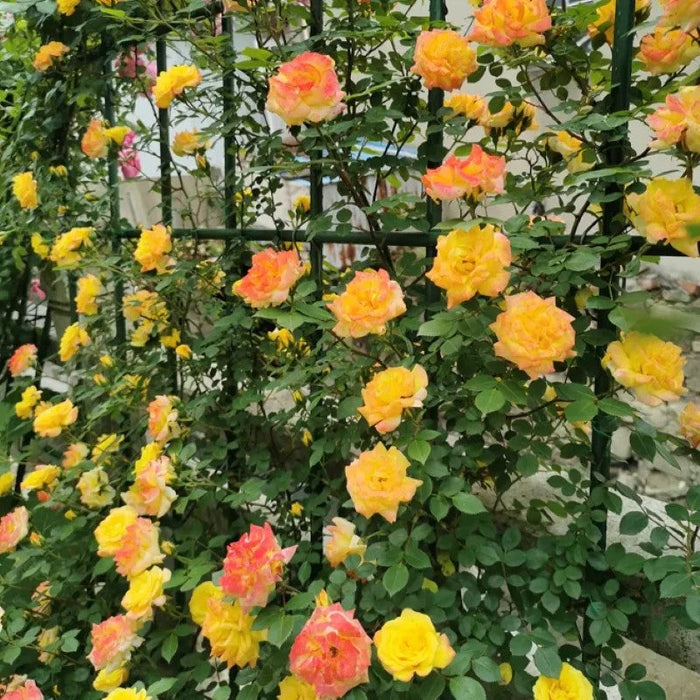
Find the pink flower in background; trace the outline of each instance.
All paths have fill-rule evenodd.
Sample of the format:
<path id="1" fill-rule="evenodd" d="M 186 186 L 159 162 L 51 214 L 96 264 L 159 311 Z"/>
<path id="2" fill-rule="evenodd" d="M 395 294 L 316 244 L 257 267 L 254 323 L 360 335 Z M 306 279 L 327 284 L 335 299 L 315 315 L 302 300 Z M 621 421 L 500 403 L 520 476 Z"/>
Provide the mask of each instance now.
<path id="1" fill-rule="evenodd" d="M 140 157 L 137 150 L 133 146 L 136 136 L 134 131 L 130 130 L 124 138 L 121 148 L 118 155 L 118 161 L 123 177 L 126 179 L 138 177 L 141 173 L 141 164 Z"/>
<path id="2" fill-rule="evenodd" d="M 34 278 L 31 283 L 30 290 L 30 299 L 32 296 L 36 299 L 32 299 L 40 302 L 45 300 L 46 294 L 42 289 L 40 285 L 40 281 L 38 278 Z"/>
<path id="3" fill-rule="evenodd" d="M 137 79 L 145 82 L 145 95 L 150 95 L 157 76 L 157 69 L 155 61 L 147 61 L 145 50 L 140 50 L 135 46 L 131 50 L 126 51 L 119 55 L 115 61 L 114 67 L 117 72 L 118 77 L 123 78 L 136 80 Z"/>

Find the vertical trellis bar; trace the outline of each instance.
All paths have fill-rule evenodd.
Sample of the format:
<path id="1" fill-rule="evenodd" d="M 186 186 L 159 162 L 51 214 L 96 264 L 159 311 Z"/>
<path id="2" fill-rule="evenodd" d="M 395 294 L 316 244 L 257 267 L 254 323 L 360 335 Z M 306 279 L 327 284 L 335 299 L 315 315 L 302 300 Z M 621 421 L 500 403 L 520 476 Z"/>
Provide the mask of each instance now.
<path id="1" fill-rule="evenodd" d="M 431 115 L 429 125 L 431 130 L 427 137 L 428 157 L 428 168 L 436 168 L 442 163 L 444 137 L 442 125 L 442 121 L 437 115 L 443 105 L 444 93 L 441 88 L 431 88 L 428 94 L 428 108 Z M 442 220 L 442 205 L 427 197 L 427 221 L 431 230 Z M 437 22 L 444 21 L 446 14 L 446 8 L 443 0 L 430 0 L 429 13 L 430 24 Z M 426 301 L 430 303 L 438 298 L 438 289 L 426 279 Z M 426 246 L 426 257 L 434 258 L 436 254 L 435 245 Z"/>
<path id="2" fill-rule="evenodd" d="M 120 247 L 120 239 L 116 234 L 119 226 L 120 214 L 119 184 L 117 159 L 111 156 L 108 163 L 108 183 L 110 212 L 109 223 L 112 251 L 116 253 Z M 103 37 L 102 44 L 106 57 L 104 67 L 105 88 L 104 95 L 104 116 L 110 126 L 114 126 L 115 121 L 113 87 L 113 70 L 111 54 L 111 40 L 106 33 Z M 114 291 L 115 311 L 115 341 L 121 346 L 125 341 L 126 337 L 125 320 L 122 313 L 124 287 L 122 279 L 115 281 Z"/>
<path id="3" fill-rule="evenodd" d="M 608 113 L 627 111 L 630 106 L 632 52 L 632 32 L 634 24 L 635 0 L 618 0 L 615 10 L 614 38 L 612 50 L 611 89 L 608 105 Z M 597 512 L 596 525 L 600 534 L 600 548 L 606 548 L 608 512 L 605 493 L 610 476 L 612 434 L 616 426 L 616 418 L 599 412 L 592 421 L 590 493 Z M 606 194 L 617 196 L 603 204 L 602 233 L 611 238 L 621 233 L 624 227 L 623 206 L 624 187 L 618 183 L 613 183 L 606 189 Z M 606 133 L 603 151 L 606 167 L 618 167 L 623 160 L 628 141 L 628 128 L 625 122 L 617 129 Z M 600 647 L 593 642 L 590 632 L 590 619 L 584 618 L 584 658 L 593 664 L 589 671 L 594 687 L 598 687 L 600 676 Z M 618 267 L 615 263 L 616 252 L 601 258 L 601 268 L 609 266 L 607 271 L 601 276 L 604 282 L 600 289 L 600 296 L 612 299 L 616 296 Z M 600 364 L 605 349 L 601 347 L 596 347 L 597 371 L 594 381 L 595 396 L 603 397 L 612 389 L 610 377 Z M 613 328 L 608 311 L 601 309 L 596 314 L 598 330 L 609 330 Z M 586 646 L 595 652 L 586 652 Z"/>
<path id="4" fill-rule="evenodd" d="M 319 150 L 309 154 L 311 163 L 309 171 L 310 187 L 310 214 L 312 218 L 319 216 L 323 213 L 323 179 L 322 166 L 318 162 L 322 157 L 322 151 Z M 318 296 L 322 295 L 322 282 L 323 248 L 322 244 L 312 240 L 310 247 L 311 274 L 316 284 Z M 323 30 L 323 0 L 311 0 L 310 7 L 310 34 L 312 38 L 321 35 Z"/>
<path id="5" fill-rule="evenodd" d="M 222 34 L 227 43 L 226 58 L 226 67 L 223 73 L 222 82 L 222 97 L 224 136 L 224 223 L 226 228 L 233 230 L 236 226 L 235 189 L 235 179 L 236 159 L 235 140 L 228 117 L 235 112 L 234 96 L 235 88 L 235 72 L 233 66 L 233 21 L 231 16 L 224 14 L 222 20 Z"/>
<path id="6" fill-rule="evenodd" d="M 167 226 L 172 226 L 172 188 L 171 173 L 172 167 L 169 143 L 169 110 L 158 108 L 160 173 L 162 223 Z M 156 58 L 158 74 L 167 70 L 167 44 L 165 34 L 160 34 L 156 42 Z"/>
<path id="7" fill-rule="evenodd" d="M 166 226 L 172 226 L 173 218 L 172 180 L 171 178 L 172 166 L 170 150 L 169 123 L 169 109 L 158 108 L 160 175 L 161 199 L 161 209 L 162 223 Z M 167 70 L 167 43 L 165 33 L 160 33 L 156 42 L 156 61 L 158 74 Z M 168 353 L 170 375 L 169 379 L 172 391 L 176 393 L 178 384 L 177 379 L 177 358 L 174 350 L 168 348 Z"/>

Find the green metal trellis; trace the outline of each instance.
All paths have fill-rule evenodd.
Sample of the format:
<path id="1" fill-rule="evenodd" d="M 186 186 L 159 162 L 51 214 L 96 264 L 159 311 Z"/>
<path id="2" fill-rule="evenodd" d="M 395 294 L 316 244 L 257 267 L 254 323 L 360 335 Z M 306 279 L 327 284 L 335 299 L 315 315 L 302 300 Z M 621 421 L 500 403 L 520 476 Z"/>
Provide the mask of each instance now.
<path id="1" fill-rule="evenodd" d="M 195 237 L 202 240 L 243 241 L 303 241 L 308 239 L 304 231 L 242 228 L 237 226 L 234 202 L 236 158 L 236 135 L 226 128 L 224 135 L 224 226 L 220 228 L 173 229 L 176 237 Z M 331 230 L 314 234 L 311 243 L 311 270 L 320 294 L 324 243 L 339 242 L 357 244 L 422 247 L 429 258 L 435 255 L 438 232 L 436 228 L 442 219 L 442 206 L 428 199 L 426 214 L 429 232 L 356 232 L 350 235 Z M 620 0 L 616 5 L 614 37 L 612 53 L 612 89 L 608 101 L 608 113 L 628 111 L 630 104 L 632 50 L 632 31 L 634 23 L 634 0 Z M 610 476 L 611 436 L 616 424 L 614 418 L 599 413 L 592 422 L 590 494 L 606 490 Z M 173 218 L 172 168 L 169 144 L 169 114 L 167 109 L 159 109 L 158 116 L 160 167 L 161 214 L 164 225 L 171 225 Z M 431 89 L 427 98 L 431 117 L 427 138 L 430 157 L 428 167 L 436 167 L 441 163 L 435 156 L 443 151 L 444 139 L 439 112 L 443 104 L 443 90 Z M 137 237 L 140 231 L 120 228 L 119 185 L 116 159 L 109 164 L 110 220 L 114 248 L 118 248 L 121 239 Z M 310 214 L 312 218 L 323 214 L 322 161 L 312 153 L 310 157 Z M 608 135 L 603 154 L 608 168 L 621 164 L 628 137 L 627 126 L 623 125 Z M 611 238 L 620 232 L 623 198 L 619 196 L 603 205 L 603 233 Z M 310 37 L 315 49 L 323 51 L 323 0 L 310 0 Z M 599 648 L 593 642 L 586 626 L 584 637 L 589 673 L 595 684 L 600 675 Z M 230 66 L 222 74 L 222 106 L 225 114 L 232 112 L 235 81 L 234 69 Z M 614 299 L 619 271 L 615 265 L 614 253 L 602 258 L 612 264 L 600 292 L 601 296 Z M 110 124 L 114 123 L 112 72 L 111 62 L 106 62 L 105 69 L 107 74 L 103 113 Z M 429 15 L 431 26 L 445 21 L 446 9 L 443 0 L 430 0 Z M 162 32 L 156 40 L 157 72 L 167 70 L 166 35 Z M 604 498 L 596 498 L 601 547 L 605 547 L 607 511 Z M 594 380 L 595 394 L 600 397 L 609 393 L 611 387 L 608 373 L 600 368 Z M 222 29 L 232 56 L 233 23 L 230 16 L 223 16 Z M 598 329 L 612 328 L 607 310 L 601 309 L 596 312 Z M 116 338 L 121 344 L 126 338 L 124 318 L 118 314 L 116 321 Z M 655 255 L 677 255 L 676 251 L 667 247 L 656 246 L 646 250 Z M 555 236 L 550 241 L 558 247 L 570 243 L 569 236 Z M 437 288 L 427 282 L 427 299 L 436 300 Z M 117 308 L 121 308 L 123 287 L 119 284 L 115 289 Z M 636 237 L 632 242 L 632 250 L 638 250 L 646 242 Z M 610 192 L 622 193 L 621 185 L 610 185 Z M 104 46 L 109 48 L 109 37 L 104 37 Z M 598 358 L 602 357 L 602 348 L 596 348 Z"/>

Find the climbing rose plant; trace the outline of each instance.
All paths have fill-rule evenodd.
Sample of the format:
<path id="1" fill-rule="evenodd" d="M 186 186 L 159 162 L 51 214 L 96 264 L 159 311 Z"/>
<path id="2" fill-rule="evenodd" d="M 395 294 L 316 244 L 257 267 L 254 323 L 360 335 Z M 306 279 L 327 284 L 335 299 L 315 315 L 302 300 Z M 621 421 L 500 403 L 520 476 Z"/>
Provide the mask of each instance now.
<path id="1" fill-rule="evenodd" d="M 624 426 L 640 459 L 698 458 L 700 405 L 678 403 L 686 393 L 682 345 L 692 324 L 682 312 L 669 325 L 646 310 L 647 294 L 624 291 L 653 243 L 696 258 L 700 199 L 692 180 L 700 149 L 696 58 L 700 53 L 697 2 L 637 2 L 632 107 L 610 114 L 614 1 L 560 10 L 542 1 L 486 0 L 456 22 L 430 21 L 410 2 L 327 2 L 322 35 L 306 32 L 316 8 L 296 3 L 153 4 L 134 0 L 49 0 L 14 7 L 2 43 L 3 136 L 2 283 L 13 291 L 0 341 L 4 373 L 0 420 L 0 690 L 6 700 L 53 697 L 122 700 L 197 697 L 288 700 L 393 698 L 594 698 L 594 687 L 618 687 L 624 700 L 664 697 L 639 663 L 624 668 L 617 654 L 626 635 L 650 622 L 654 638 L 664 638 L 671 620 L 694 630 L 700 622 L 700 568 L 695 553 L 700 496 L 697 486 L 662 519 L 626 486 L 597 473 L 591 445 Z M 202 206 L 247 230 L 266 220 L 268 244 L 248 244 L 231 230 L 225 243 L 196 236 Z M 166 198 L 144 221 L 129 222 L 118 213 L 117 175 Z M 320 266 L 306 243 L 331 230 L 350 241 L 359 232 L 368 245 L 347 250 L 348 266 Z M 289 208 L 280 204 L 289 177 L 305 180 L 326 175 L 325 204 L 305 189 Z M 677 433 L 659 432 L 644 419 L 641 404 L 678 409 Z M 422 241 L 430 228 L 434 236 L 424 248 L 389 249 L 384 234 L 401 232 Z M 621 542 L 606 543 L 601 525 L 608 510 L 621 515 Z M 156 153 L 173 176 L 151 184 L 145 164 Z M 231 25 L 256 40 L 255 49 L 230 43 Z M 172 188 L 176 215 L 192 236 L 173 230 L 167 201 Z M 625 141 L 628 125 L 647 127 L 644 143 Z M 32 326 L 30 309 L 38 319 L 47 296 L 54 318 Z M 159 72 L 154 61 L 154 40 L 171 63 Z M 224 149 L 228 167 L 224 183 L 214 161 Z M 57 312 L 62 293 L 71 318 Z M 634 552 L 625 536 L 641 534 Z"/>

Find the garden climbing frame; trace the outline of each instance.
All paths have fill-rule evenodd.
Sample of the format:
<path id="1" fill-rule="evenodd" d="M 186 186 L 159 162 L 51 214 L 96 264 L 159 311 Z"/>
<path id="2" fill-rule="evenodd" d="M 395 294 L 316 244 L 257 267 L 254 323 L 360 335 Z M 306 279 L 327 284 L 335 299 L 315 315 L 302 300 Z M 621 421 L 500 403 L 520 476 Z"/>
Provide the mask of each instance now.
<path id="1" fill-rule="evenodd" d="M 175 228 L 173 236 L 187 239 L 255 242 L 310 241 L 311 273 L 320 295 L 324 243 L 370 244 L 424 248 L 428 257 L 434 257 L 438 233 L 436 229 L 442 218 L 442 206 L 428 198 L 426 212 L 428 232 L 355 232 L 350 234 L 329 230 L 308 235 L 303 231 L 243 228 L 238 226 L 235 209 L 236 136 L 227 129 L 224 134 L 224 226 L 220 228 Z M 626 112 L 630 106 L 632 51 L 632 31 L 634 24 L 634 0 L 617 0 L 612 53 L 612 89 L 607 102 L 607 114 Z M 609 479 L 611 456 L 611 437 L 615 424 L 615 418 L 599 412 L 592 420 L 590 489 L 605 489 Z M 169 109 L 159 109 L 158 115 L 161 209 L 162 223 L 171 226 L 173 222 L 172 164 L 170 150 Z M 141 231 L 121 228 L 120 220 L 118 162 L 114 156 L 109 163 L 110 229 L 113 247 L 118 249 L 121 239 L 137 237 Z M 442 119 L 438 115 L 443 105 L 443 90 L 435 88 L 429 91 L 428 104 L 431 117 L 427 139 L 430 168 L 441 164 L 434 156 L 443 151 Z M 223 120 L 237 108 L 234 103 L 235 73 L 233 66 L 233 22 L 231 16 L 224 15 L 221 27 L 231 54 L 230 69 L 224 70 L 221 80 Z M 322 182 L 324 175 L 321 159 L 311 152 L 309 169 L 310 191 L 310 218 L 319 217 L 324 211 Z M 622 162 L 628 134 L 627 125 L 623 125 L 607 133 L 603 155 L 606 167 L 615 167 Z M 603 205 L 602 225 L 604 234 L 612 237 L 622 229 L 623 197 L 609 197 Z M 323 53 L 323 0 L 310 0 L 310 46 Z M 113 68 L 109 59 L 105 61 L 104 118 L 114 125 L 113 84 Z M 615 262 L 616 253 L 611 251 L 609 271 L 600 292 L 603 297 L 614 298 L 619 267 Z M 599 494 L 595 501 L 599 510 L 597 523 L 601 536 L 601 546 L 605 547 L 607 512 L 606 499 Z M 595 377 L 594 391 L 599 398 L 609 392 L 612 384 L 608 373 L 601 368 Z M 157 69 L 159 73 L 167 69 L 165 29 L 156 40 Z M 430 0 L 430 24 L 446 20 L 446 8 L 442 0 Z M 607 309 L 596 309 L 598 329 L 612 329 Z M 125 319 L 119 313 L 115 320 L 117 342 L 125 342 Z M 661 256 L 679 255 L 674 249 L 659 245 L 650 247 L 649 254 Z M 436 298 L 437 289 L 427 281 L 425 291 L 429 300 Z M 220 10 L 216 3 L 195 13 L 203 16 Z M 123 289 L 119 284 L 115 290 L 117 310 L 121 308 Z M 563 246 L 570 242 L 568 236 L 553 237 L 555 245 Z M 610 184 L 608 194 L 623 193 L 621 184 Z M 104 44 L 107 54 L 110 39 L 105 35 Z M 604 349 L 597 346 L 596 351 L 601 359 Z M 645 240 L 640 237 L 633 242 L 641 246 Z"/>

